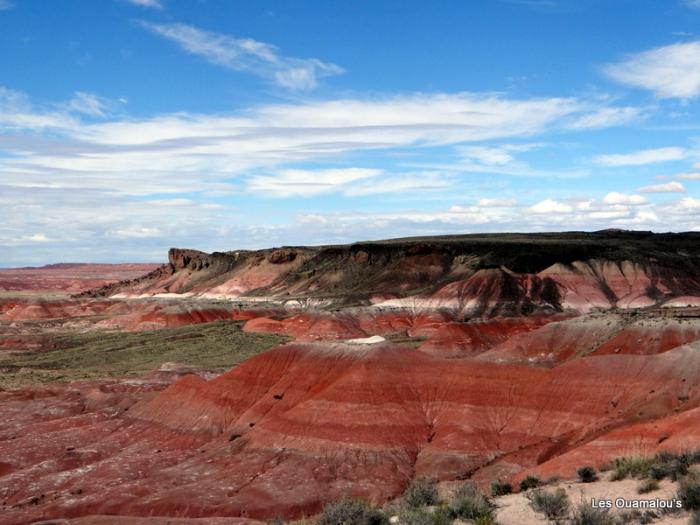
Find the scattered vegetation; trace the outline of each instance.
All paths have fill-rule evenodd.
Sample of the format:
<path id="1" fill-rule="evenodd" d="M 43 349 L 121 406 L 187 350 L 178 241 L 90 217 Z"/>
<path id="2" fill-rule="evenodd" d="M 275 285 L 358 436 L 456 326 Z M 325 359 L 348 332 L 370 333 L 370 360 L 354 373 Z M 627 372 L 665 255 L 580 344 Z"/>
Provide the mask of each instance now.
<path id="1" fill-rule="evenodd" d="M 399 513 L 399 520 L 402 525 L 434 525 L 433 514 L 424 509 L 407 508 L 401 510 Z M 451 521 L 446 523 L 451 523 Z"/>
<path id="2" fill-rule="evenodd" d="M 496 480 L 491 485 L 491 496 L 496 497 L 506 495 L 512 493 L 512 484 L 505 482 L 500 481 L 502 480 Z"/>
<path id="3" fill-rule="evenodd" d="M 451 503 L 450 508 L 454 517 L 473 521 L 482 520 L 478 523 L 486 524 L 491 523 L 487 520 L 493 521 L 494 517 L 494 509 L 490 500 L 478 491 L 475 485 L 471 483 L 467 483 L 457 490 Z"/>
<path id="4" fill-rule="evenodd" d="M 415 478 L 409 485 L 405 491 L 402 498 L 404 503 L 408 508 L 415 509 L 425 506 L 437 504 L 439 501 L 437 488 L 434 482 L 425 478 Z"/>
<path id="5" fill-rule="evenodd" d="M 620 480 L 628 477 L 643 478 L 651 477 L 656 480 L 661 480 L 666 478 L 677 481 L 688 475 L 690 467 L 694 464 L 700 463 L 700 450 L 677 453 L 662 451 L 651 457 L 638 456 L 617 458 L 614 462 L 614 472 L 611 480 Z"/>
<path id="6" fill-rule="evenodd" d="M 175 362 L 208 369 L 229 368 L 261 352 L 284 342 L 287 338 L 271 334 L 261 334 L 242 332 L 240 322 L 230 321 L 220 321 L 209 323 L 188 325 L 182 327 L 137 333 L 71 332 L 51 334 L 50 340 L 42 351 L 0 355 L 0 387 L 14 387 L 29 383 L 82 380 L 112 377 L 136 377 L 148 374 L 166 362 Z"/>
<path id="7" fill-rule="evenodd" d="M 684 452 L 677 454 L 667 451 L 661 451 L 654 457 L 654 464 L 650 473 L 653 478 L 659 480 L 666 478 L 677 481 L 688 474 L 689 468 L 693 463 L 698 461 L 697 452 L 693 453 L 689 452 Z"/>
<path id="8" fill-rule="evenodd" d="M 399 512 L 399 520 L 402 525 L 452 525 L 454 521 L 454 518 L 448 507 L 443 506 L 435 508 L 432 512 L 426 509 L 405 509 Z"/>
<path id="9" fill-rule="evenodd" d="M 618 481 L 629 477 L 636 478 L 643 478 L 648 476 L 653 465 L 653 459 L 648 457 L 638 456 L 629 456 L 627 457 L 616 458 L 614 461 L 614 471 L 611 479 L 614 481 Z"/>
<path id="10" fill-rule="evenodd" d="M 677 493 L 677 497 L 682 503 L 684 509 L 690 511 L 700 511 L 700 476 L 696 475 L 690 475 L 680 481 L 679 487 Z"/>
<path id="11" fill-rule="evenodd" d="M 572 513 L 570 524 L 573 525 L 615 525 L 615 520 L 611 517 L 609 509 L 601 509 L 592 507 L 589 502 L 581 502 Z"/>
<path id="12" fill-rule="evenodd" d="M 537 488 L 541 483 L 538 477 L 529 475 L 523 479 L 520 483 L 520 490 L 523 491 L 528 491 L 526 490 Z"/>
<path id="13" fill-rule="evenodd" d="M 388 525 L 389 520 L 381 511 L 362 499 L 352 498 L 345 497 L 334 503 L 327 504 L 324 508 L 317 522 L 317 525 Z"/>
<path id="14" fill-rule="evenodd" d="M 652 478 L 653 479 L 647 479 L 641 482 L 637 490 L 639 494 L 646 494 L 655 491 L 659 489 L 659 483 L 657 480 Z"/>
<path id="15" fill-rule="evenodd" d="M 586 483 L 594 482 L 598 480 L 598 476 L 595 469 L 590 466 L 585 466 L 577 469 L 577 474 L 581 482 Z"/>
<path id="16" fill-rule="evenodd" d="M 538 488 L 528 492 L 527 497 L 530 505 L 535 511 L 543 514 L 550 520 L 558 520 L 563 518 L 569 513 L 570 507 L 570 502 L 567 494 L 565 490 L 561 488 L 554 490 L 546 490 Z"/>

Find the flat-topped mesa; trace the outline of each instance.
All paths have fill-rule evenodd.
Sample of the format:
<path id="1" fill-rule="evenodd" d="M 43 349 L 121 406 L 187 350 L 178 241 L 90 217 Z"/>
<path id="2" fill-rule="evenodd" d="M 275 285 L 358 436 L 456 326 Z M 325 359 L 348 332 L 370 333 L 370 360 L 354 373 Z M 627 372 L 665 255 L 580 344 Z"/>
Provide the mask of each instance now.
<path id="1" fill-rule="evenodd" d="M 377 304 L 382 306 L 458 310 L 463 317 L 526 314 L 567 310 L 582 312 L 594 309 L 636 308 L 662 304 L 679 297 L 700 297 L 700 235 L 694 233 L 672 234 L 654 234 L 647 232 L 605 231 L 591 233 L 511 234 L 469 235 L 400 239 L 318 247 L 285 247 L 260 250 L 207 253 L 195 250 L 172 248 L 169 253 L 169 264 L 143 277 L 90 292 L 94 296 L 138 296 L 162 294 L 183 294 L 222 299 L 249 298 L 281 301 L 314 299 L 331 301 L 334 305 Z"/>

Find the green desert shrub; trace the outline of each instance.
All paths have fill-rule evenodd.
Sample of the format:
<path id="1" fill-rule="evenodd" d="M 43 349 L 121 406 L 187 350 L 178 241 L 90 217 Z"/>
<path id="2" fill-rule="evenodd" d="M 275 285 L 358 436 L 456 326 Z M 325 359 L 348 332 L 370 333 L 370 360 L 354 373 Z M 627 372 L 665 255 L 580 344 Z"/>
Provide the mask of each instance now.
<path id="1" fill-rule="evenodd" d="M 491 501 L 485 496 L 478 491 L 475 485 L 467 483 L 457 490 L 450 505 L 450 509 L 454 517 L 475 521 L 479 519 L 493 519 L 494 510 Z"/>
<path id="2" fill-rule="evenodd" d="M 629 477 L 636 478 L 648 477 L 654 464 L 654 462 L 652 458 L 640 456 L 629 456 L 614 459 L 614 471 L 611 479 L 614 481 L 618 481 Z"/>
<path id="3" fill-rule="evenodd" d="M 274 517 L 266 521 L 266 525 L 286 525 L 286 523 L 283 519 L 278 517 Z"/>
<path id="4" fill-rule="evenodd" d="M 565 490 L 561 488 L 554 490 L 546 490 L 537 488 L 529 492 L 527 496 L 530 505 L 535 511 L 543 514 L 550 520 L 559 520 L 563 518 L 568 514 L 570 507 L 570 502 Z"/>
<path id="5" fill-rule="evenodd" d="M 682 502 L 683 509 L 690 511 L 700 511 L 700 476 L 692 475 L 681 480 L 678 488 L 677 495 L 678 499 Z"/>
<path id="6" fill-rule="evenodd" d="M 403 525 L 434 525 L 432 514 L 427 511 L 428 510 L 417 508 L 405 508 L 399 512 L 399 522 Z"/>
<path id="7" fill-rule="evenodd" d="M 506 495 L 512 493 L 512 485 L 507 482 L 503 482 L 500 480 L 495 480 L 491 485 L 491 496 L 496 497 Z"/>
<path id="8" fill-rule="evenodd" d="M 573 525 L 615 525 L 615 521 L 608 509 L 593 508 L 590 503 L 585 502 L 581 502 L 572 513 L 570 524 Z"/>
<path id="9" fill-rule="evenodd" d="M 588 483 L 596 481 L 598 478 L 595 468 L 591 466 L 585 466 L 580 468 L 576 471 L 580 481 L 584 483 Z"/>
<path id="10" fill-rule="evenodd" d="M 538 477 L 529 475 L 520 481 L 520 491 L 526 491 L 537 487 L 540 485 L 540 481 Z"/>
<path id="11" fill-rule="evenodd" d="M 646 494 L 655 491 L 659 489 L 659 483 L 656 479 L 650 478 L 652 479 L 647 479 L 641 482 L 637 490 L 639 494 Z"/>
<path id="12" fill-rule="evenodd" d="M 436 485 L 432 481 L 425 478 L 416 478 L 409 484 L 404 493 L 402 498 L 404 503 L 407 507 L 416 509 L 425 506 L 438 504 L 439 499 Z"/>
<path id="13" fill-rule="evenodd" d="M 345 497 L 340 500 L 326 505 L 323 510 L 316 525 L 388 525 L 389 520 L 381 511 L 362 499 Z"/>
<path id="14" fill-rule="evenodd" d="M 434 509 L 432 516 L 433 521 L 433 525 L 453 525 L 454 519 L 451 509 L 446 505 L 442 505 Z"/>
<path id="15" fill-rule="evenodd" d="M 452 513 L 447 506 L 441 506 L 436 508 L 431 512 L 424 508 L 420 509 L 403 508 L 399 513 L 399 522 L 403 525 L 452 525 L 454 521 Z"/>
<path id="16" fill-rule="evenodd" d="M 687 475 L 692 462 L 692 454 L 685 452 L 676 454 L 668 451 L 660 451 L 654 458 L 654 464 L 651 469 L 650 474 L 654 479 L 660 480 L 666 478 L 676 481 Z"/>

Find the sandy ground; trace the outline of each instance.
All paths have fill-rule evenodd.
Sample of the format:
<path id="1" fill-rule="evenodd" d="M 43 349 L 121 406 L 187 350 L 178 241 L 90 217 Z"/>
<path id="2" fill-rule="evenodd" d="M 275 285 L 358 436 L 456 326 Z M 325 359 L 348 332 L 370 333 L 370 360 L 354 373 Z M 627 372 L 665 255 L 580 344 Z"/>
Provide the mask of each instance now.
<path id="1" fill-rule="evenodd" d="M 673 499 L 678 485 L 667 480 L 661 481 L 659 490 L 646 494 L 641 495 L 636 492 L 641 481 L 632 479 L 627 479 L 620 481 L 609 481 L 603 480 L 592 483 L 562 482 L 545 487 L 546 490 L 553 490 L 560 487 L 566 490 L 573 507 L 577 506 L 582 502 L 590 502 L 594 498 L 598 500 L 613 500 L 613 506 L 615 498 L 623 498 L 628 501 L 634 500 Z M 497 516 L 497 522 L 501 525 L 540 525 L 548 523 L 545 517 L 531 509 L 524 492 L 496 498 L 494 502 L 498 505 Z M 663 515 L 659 512 L 660 518 L 654 521 L 655 524 L 684 525 L 688 523 L 688 512 L 682 512 L 676 515 Z M 626 511 L 613 508 L 613 512 L 617 513 Z"/>

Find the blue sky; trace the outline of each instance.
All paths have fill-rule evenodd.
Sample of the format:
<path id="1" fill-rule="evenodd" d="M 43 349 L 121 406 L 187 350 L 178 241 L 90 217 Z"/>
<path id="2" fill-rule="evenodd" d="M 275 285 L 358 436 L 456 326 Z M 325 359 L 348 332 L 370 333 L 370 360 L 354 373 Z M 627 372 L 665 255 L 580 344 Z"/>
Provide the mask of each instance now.
<path id="1" fill-rule="evenodd" d="M 0 0 L 0 205 L 5 213 L 0 228 L 1 266 L 35 265 L 61 261 L 159 261 L 171 245 L 213 251 L 290 244 L 322 244 L 413 235 L 507 231 L 593 230 L 611 227 L 673 231 L 700 230 L 700 0 L 501 0 L 452 2 L 139 0 L 63 1 Z"/>

